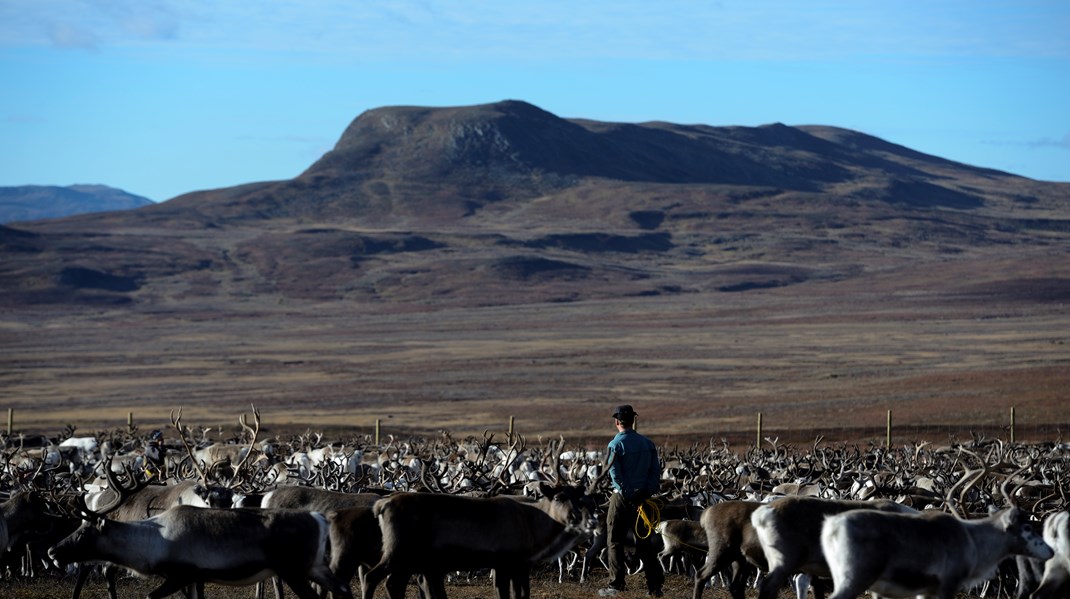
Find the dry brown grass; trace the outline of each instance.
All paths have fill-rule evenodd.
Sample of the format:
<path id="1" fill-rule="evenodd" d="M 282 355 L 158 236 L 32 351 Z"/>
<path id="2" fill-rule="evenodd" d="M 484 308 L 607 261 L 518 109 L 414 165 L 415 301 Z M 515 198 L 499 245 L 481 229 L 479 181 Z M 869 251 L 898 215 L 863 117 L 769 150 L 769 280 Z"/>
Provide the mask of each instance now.
<path id="1" fill-rule="evenodd" d="M 0 406 L 15 409 L 16 430 L 56 433 L 68 422 L 85 431 L 124 425 L 129 411 L 143 429 L 165 426 L 170 409 L 182 407 L 188 423 L 237 427 L 236 417 L 252 403 L 264 411 L 266 432 L 310 429 L 342 434 L 371 434 L 378 419 L 384 435 L 434 435 L 444 428 L 459 437 L 506 430 L 510 416 L 528 438 L 564 436 L 569 442 L 603 444 L 610 434 L 610 407 L 625 402 L 637 406 L 641 429 L 660 442 L 680 445 L 726 438 L 752 444 L 759 411 L 767 434 L 786 440 L 884 439 L 887 410 L 892 410 L 896 441 L 945 440 L 952 433 L 968 438 L 971 430 L 994 436 L 1007 436 L 1010 407 L 1016 407 L 1018 440 L 1052 440 L 1070 427 L 1065 391 L 1070 385 L 1070 320 L 1065 304 L 929 294 L 923 289 L 882 292 L 875 277 L 868 287 L 854 283 L 796 286 L 791 289 L 533 305 L 398 312 L 337 303 L 300 308 L 257 301 L 177 316 L 161 308 L 68 313 L 31 312 L 0 315 Z"/>
<path id="2" fill-rule="evenodd" d="M 595 571 L 592 580 L 582 584 L 572 581 L 558 584 L 556 572 L 545 571 L 535 574 L 532 581 L 531 594 L 532 599 L 596 599 L 600 581 L 605 577 L 605 571 Z M 73 579 L 56 579 L 50 578 L 30 583 L 0 581 L 0 595 L 6 599 L 54 599 L 68 596 L 73 586 Z M 494 589 L 487 576 L 478 576 L 470 580 L 447 583 L 447 594 L 455 599 L 494 598 Z M 668 574 L 664 590 L 666 599 L 683 599 L 692 596 L 692 584 L 689 578 L 676 574 Z M 145 596 L 154 586 L 154 579 L 140 579 L 128 577 L 119 581 L 119 596 Z M 253 593 L 250 587 L 227 587 L 209 586 L 205 592 L 214 599 L 247 599 Z M 629 590 L 620 595 L 621 599 L 646 598 L 645 586 L 641 573 L 629 579 Z M 107 596 L 102 578 L 89 581 L 81 596 L 86 599 L 94 599 Z M 731 596 L 722 588 L 718 587 L 707 591 L 702 596 L 712 599 L 727 599 Z M 795 596 L 786 590 L 780 594 L 780 599 L 790 599 Z M 747 592 L 747 598 L 757 597 L 757 593 L 752 589 Z M 406 596 L 416 597 L 416 589 L 410 588 Z M 380 586 L 376 597 L 385 597 L 385 593 Z M 977 595 L 960 594 L 958 598 L 963 599 Z"/>

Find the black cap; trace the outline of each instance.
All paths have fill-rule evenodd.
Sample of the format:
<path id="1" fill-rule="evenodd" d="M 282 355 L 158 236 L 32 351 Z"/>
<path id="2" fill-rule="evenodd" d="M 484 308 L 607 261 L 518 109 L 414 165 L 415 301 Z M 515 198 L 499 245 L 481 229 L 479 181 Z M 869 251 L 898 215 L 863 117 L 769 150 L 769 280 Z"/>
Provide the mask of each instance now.
<path id="1" fill-rule="evenodd" d="M 623 422 L 629 422 L 634 420 L 637 415 L 631 405 L 620 405 L 615 410 L 613 414 L 614 418 Z"/>

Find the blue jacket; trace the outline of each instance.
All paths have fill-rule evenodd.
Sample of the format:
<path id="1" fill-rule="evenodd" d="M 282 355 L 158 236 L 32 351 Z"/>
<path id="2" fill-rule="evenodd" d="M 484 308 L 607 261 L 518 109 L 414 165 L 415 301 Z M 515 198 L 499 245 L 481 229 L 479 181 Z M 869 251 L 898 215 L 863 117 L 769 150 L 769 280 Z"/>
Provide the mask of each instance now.
<path id="1" fill-rule="evenodd" d="M 618 433 L 609 443 L 608 451 L 613 460 L 610 466 L 610 477 L 613 485 L 622 495 L 625 500 L 633 500 L 638 492 L 645 491 L 647 497 L 658 492 L 660 488 L 660 478 L 661 468 L 655 444 L 633 429 L 627 429 Z"/>

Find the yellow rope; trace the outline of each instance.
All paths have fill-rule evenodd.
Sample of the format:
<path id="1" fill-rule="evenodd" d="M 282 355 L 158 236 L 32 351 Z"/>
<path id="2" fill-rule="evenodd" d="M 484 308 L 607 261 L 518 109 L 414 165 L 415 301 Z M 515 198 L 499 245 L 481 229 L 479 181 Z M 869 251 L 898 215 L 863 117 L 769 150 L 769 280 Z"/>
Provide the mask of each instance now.
<path id="1" fill-rule="evenodd" d="M 636 536 L 643 539 L 650 537 L 657 528 L 660 523 L 660 512 L 661 502 L 653 499 L 648 499 L 639 505 L 637 512 L 635 531 Z M 693 546 L 675 537 L 661 533 L 672 538 L 682 545 L 700 552 L 705 552 L 709 549 Z M 648 506 L 653 515 L 652 519 L 646 512 L 643 506 Z M 640 533 L 640 522 L 646 529 L 646 534 Z"/>
<path id="2" fill-rule="evenodd" d="M 635 533 L 638 538 L 646 539 L 652 535 L 657 527 L 660 523 L 660 502 L 650 499 L 645 499 L 638 507 L 635 528 Z M 647 528 L 645 534 L 640 532 L 640 522 Z M 648 507 L 653 514 L 653 518 L 649 517 L 645 508 Z"/>
<path id="3" fill-rule="evenodd" d="M 671 535 L 665 534 L 663 531 L 662 536 L 672 539 L 682 546 L 689 548 L 698 552 L 706 553 L 709 550 L 706 548 L 698 547 L 684 542 L 677 537 Z"/>

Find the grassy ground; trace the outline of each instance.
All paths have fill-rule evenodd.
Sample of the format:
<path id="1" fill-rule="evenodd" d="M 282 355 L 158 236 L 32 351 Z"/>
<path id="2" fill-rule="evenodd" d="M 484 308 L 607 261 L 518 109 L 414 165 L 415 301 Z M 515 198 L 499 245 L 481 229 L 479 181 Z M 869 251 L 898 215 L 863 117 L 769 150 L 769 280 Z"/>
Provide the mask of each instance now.
<path id="1" fill-rule="evenodd" d="M 597 599 L 599 583 L 605 575 L 604 571 L 595 573 L 593 580 L 583 583 L 572 581 L 558 583 L 556 575 L 548 572 L 536 574 L 532 581 L 531 594 L 532 599 Z M 73 586 L 73 579 L 50 579 L 29 584 L 0 581 L 0 595 L 6 599 L 55 599 L 69 596 Z M 447 584 L 447 594 L 456 599 L 492 598 L 496 595 L 488 577 L 478 577 L 470 581 L 456 581 Z M 669 574 L 664 589 L 666 599 L 686 599 L 692 596 L 693 586 L 689 578 L 676 574 Z M 119 597 L 144 597 L 154 588 L 153 581 L 127 577 L 119 581 Z M 248 599 L 253 596 L 253 589 L 249 587 L 207 587 L 206 594 L 213 599 Z M 103 580 L 95 579 L 88 583 L 81 596 L 85 599 L 106 598 L 107 594 Z M 626 598 L 646 596 L 642 574 L 628 579 L 629 589 L 619 597 Z M 703 598 L 714 599 L 730 599 L 730 594 L 719 586 L 704 592 Z M 411 586 L 406 596 L 417 597 L 416 589 Z M 746 595 L 750 599 L 757 596 L 756 590 L 750 589 Z M 781 595 L 781 599 L 791 599 L 792 595 L 785 590 Z M 376 597 L 385 597 L 385 591 L 379 587 Z M 976 596 L 960 594 L 963 599 Z"/>

